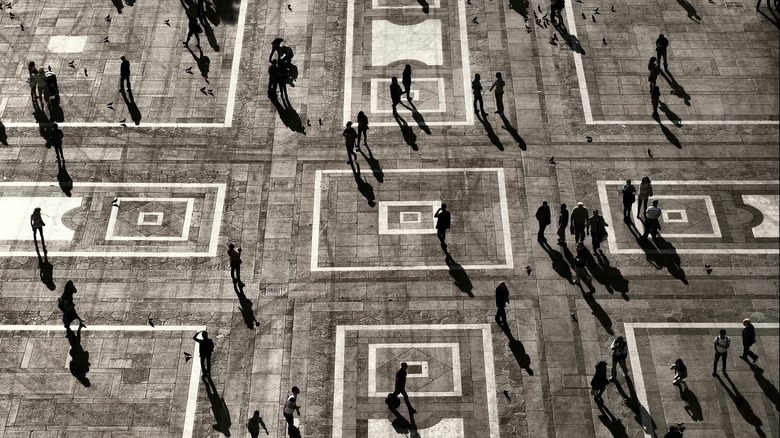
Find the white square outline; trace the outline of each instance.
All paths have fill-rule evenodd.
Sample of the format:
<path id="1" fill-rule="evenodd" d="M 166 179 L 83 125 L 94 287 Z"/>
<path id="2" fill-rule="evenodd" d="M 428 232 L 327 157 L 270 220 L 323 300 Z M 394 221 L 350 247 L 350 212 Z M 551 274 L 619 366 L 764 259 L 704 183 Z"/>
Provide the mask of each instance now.
<path id="1" fill-rule="evenodd" d="M 379 349 L 402 348 L 448 348 L 451 350 L 453 377 L 453 391 L 442 391 L 418 392 L 406 391 L 410 395 L 414 395 L 424 397 L 447 397 L 462 396 L 462 391 L 460 359 L 460 345 L 457 343 L 368 343 L 368 397 L 386 397 L 388 392 L 392 392 L 392 389 L 386 392 L 377 392 L 376 383 L 376 351 Z M 426 361 L 425 372 L 427 378 L 427 363 Z M 424 377 L 420 375 L 407 377 Z M 416 362 L 407 362 L 408 365 Z"/>
<path id="2" fill-rule="evenodd" d="M 332 430 L 332 437 L 343 437 L 345 362 L 345 336 L 347 330 L 355 331 L 422 330 L 429 332 L 433 330 L 481 330 L 484 360 L 485 382 L 487 397 L 488 422 L 490 429 L 489 438 L 500 438 L 496 394 L 495 370 L 493 364 L 494 357 L 492 343 L 491 328 L 489 324 L 415 324 L 411 325 L 336 325 L 335 353 L 334 358 L 334 378 Z"/>
<path id="3" fill-rule="evenodd" d="M 132 197 L 120 197 L 122 203 L 143 202 L 173 202 L 186 203 L 186 208 L 182 232 L 180 236 L 140 236 L 136 237 L 132 236 L 115 236 L 114 234 L 118 212 L 120 208 L 112 207 L 106 233 L 105 240 L 124 241 L 184 241 L 188 240 L 191 225 L 194 206 L 194 198 L 154 198 Z"/>
<path id="4" fill-rule="evenodd" d="M 451 270 L 446 264 L 430 266 L 421 265 L 415 266 L 384 266 L 322 267 L 318 267 L 319 249 L 320 223 L 322 188 L 322 174 L 351 174 L 352 170 L 317 170 L 315 174 L 312 225 L 312 238 L 310 272 L 392 271 L 399 270 Z M 433 173 L 496 172 L 500 206 L 505 259 L 505 263 L 500 265 L 462 265 L 462 269 L 514 269 L 514 263 L 511 242 L 511 235 L 506 190 L 504 168 L 459 168 L 437 169 L 425 168 L 427 169 L 385 169 L 383 173 Z"/>
<path id="5" fill-rule="evenodd" d="M 196 412 L 197 396 L 200 378 L 199 351 L 193 340 L 192 351 L 192 366 L 187 395 L 187 401 L 185 409 L 184 422 L 182 438 L 192 438 L 194 429 L 194 423 Z M 154 327 L 146 326 L 95 325 L 90 325 L 90 327 L 82 329 L 86 332 L 99 331 L 137 332 L 158 331 L 175 332 L 195 332 L 206 330 L 207 326 L 174 326 L 158 325 Z M 36 332 L 55 331 L 61 331 L 65 329 L 60 325 L 0 325 L 0 331 L 32 331 Z"/>
<path id="6" fill-rule="evenodd" d="M 775 188 L 780 184 L 780 180 L 758 180 L 754 181 L 746 180 L 713 180 L 709 181 L 703 180 L 670 180 L 668 181 L 653 181 L 653 186 L 664 186 L 697 185 L 707 186 L 716 185 L 769 185 Z M 732 248 L 710 249 L 694 249 L 682 248 L 671 250 L 677 254 L 780 254 L 780 248 L 776 249 L 762 248 Z M 604 218 L 611 217 L 611 211 L 608 200 L 609 196 L 607 192 L 606 185 L 621 185 L 626 183 L 623 181 L 608 181 L 600 180 L 596 182 L 601 204 L 601 211 Z M 608 233 L 607 240 L 610 253 L 615 254 L 644 254 L 644 250 L 640 248 L 633 248 L 619 249 L 617 245 L 617 241 L 614 233 Z M 675 196 L 670 195 L 665 198 L 681 197 L 685 195 Z M 662 199 L 664 196 L 654 196 L 653 199 Z M 667 252 L 667 250 L 659 250 L 662 254 Z M 717 232 L 720 233 L 719 227 Z"/>
<path id="7" fill-rule="evenodd" d="M 413 223 L 417 224 L 422 222 L 422 216 L 420 212 L 415 212 L 403 211 L 399 213 L 399 223 L 405 224 L 408 223 Z M 407 220 L 403 217 L 406 215 L 414 215 L 416 219 L 412 220 Z"/>
<path id="8" fill-rule="evenodd" d="M 420 10 L 422 6 L 418 5 L 398 6 L 379 6 L 379 0 L 372 0 L 371 8 L 374 9 L 416 9 Z M 440 0 L 432 0 L 429 6 L 429 10 L 430 9 L 440 8 Z"/>
<path id="9" fill-rule="evenodd" d="M 441 113 L 446 112 L 446 99 L 444 79 L 442 78 L 415 78 L 413 82 L 438 82 L 438 91 L 439 95 L 438 102 L 438 107 L 435 109 L 421 109 L 417 111 L 420 113 Z M 370 85 L 370 90 L 371 94 L 370 99 L 370 103 L 371 113 L 384 114 L 392 114 L 392 108 L 388 109 L 379 109 L 378 102 L 379 83 L 387 83 L 388 88 L 390 83 L 390 79 L 376 78 L 371 78 Z M 417 94 L 412 98 L 418 100 Z M 412 90 L 413 92 L 418 90 Z"/>
<path id="10" fill-rule="evenodd" d="M 141 225 L 158 226 L 162 224 L 164 215 L 164 212 L 139 212 L 138 220 L 137 221 L 137 225 Z M 146 219 L 147 216 L 154 216 L 157 218 L 152 222 L 147 222 Z"/>
<path id="11" fill-rule="evenodd" d="M 425 378 L 429 377 L 429 361 L 407 361 L 407 366 L 420 366 L 422 371 L 418 374 L 414 374 L 407 372 L 407 376 L 411 378 L 412 377 L 421 377 Z M 400 361 L 399 363 L 399 369 L 400 367 Z"/>
<path id="12" fill-rule="evenodd" d="M 662 209 L 662 219 L 664 223 L 688 223 L 688 219 L 686 210 L 675 209 L 671 210 Z M 678 215 L 681 217 L 678 219 L 671 219 L 669 216 L 670 212 Z M 711 198 L 710 201 L 711 203 Z"/>
<path id="13" fill-rule="evenodd" d="M 462 71 L 463 87 L 463 102 L 466 121 L 431 121 L 425 123 L 429 126 L 465 126 L 474 124 L 474 115 L 470 108 L 471 102 L 470 84 L 471 78 L 470 53 L 468 47 L 468 39 L 465 6 L 465 0 L 457 0 L 458 10 L 458 29 L 460 36 L 460 45 L 461 65 L 459 70 L 453 65 L 452 70 L 458 70 Z M 354 45 L 359 41 L 354 40 L 355 22 L 355 0 L 347 0 L 346 34 L 345 41 L 349 42 L 345 47 L 344 78 L 344 90 L 343 123 L 351 120 L 352 106 L 353 56 Z M 372 126 L 396 126 L 396 122 L 372 122 Z M 451 29 L 455 26 L 447 26 Z"/>
<path id="14" fill-rule="evenodd" d="M 713 337 L 719 329 L 743 329 L 743 323 L 685 323 L 663 322 L 661 323 L 624 323 L 624 328 L 625 338 L 629 348 L 629 361 L 631 365 L 631 371 L 640 411 L 644 435 L 647 438 L 653 438 L 653 420 L 648 410 L 648 401 L 640 359 L 635 336 L 635 329 L 693 328 L 692 329 L 713 328 Z M 780 324 L 776 323 L 752 323 L 756 328 L 773 329 L 780 329 Z"/>
<path id="15" fill-rule="evenodd" d="M 433 227 L 429 228 L 406 228 L 388 229 L 388 207 L 432 206 L 431 216 L 432 218 L 436 211 L 441 206 L 441 201 L 381 201 L 377 203 L 378 205 L 378 235 L 398 235 L 435 234 L 437 230 Z"/>
<path id="16" fill-rule="evenodd" d="M 226 184 L 222 183 L 120 183 L 98 182 L 83 182 L 78 184 L 79 187 L 111 187 L 124 188 L 128 187 L 141 188 L 197 188 L 206 189 L 211 188 L 217 191 L 215 199 L 214 212 L 211 225 L 211 232 L 208 249 L 204 251 L 174 252 L 170 251 L 146 252 L 118 251 L 114 252 L 106 251 L 71 251 L 52 251 L 48 253 L 49 256 L 68 257 L 120 257 L 181 258 L 204 257 L 214 257 L 216 254 L 224 207 Z M 0 189 L 7 187 L 57 187 L 51 183 L 39 182 L 0 182 Z M 0 251 L 0 257 L 29 257 L 36 256 L 35 251 Z"/>

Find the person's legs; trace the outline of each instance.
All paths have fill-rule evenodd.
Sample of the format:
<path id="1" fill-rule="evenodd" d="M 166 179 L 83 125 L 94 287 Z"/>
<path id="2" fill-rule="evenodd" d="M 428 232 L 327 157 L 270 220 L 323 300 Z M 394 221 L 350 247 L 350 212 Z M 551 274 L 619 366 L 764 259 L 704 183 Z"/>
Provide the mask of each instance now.
<path id="1" fill-rule="evenodd" d="M 204 356 L 200 356 L 200 362 L 201 370 L 204 375 L 208 375 L 207 369 L 206 366 L 206 357 Z"/>
<path id="2" fill-rule="evenodd" d="M 544 231 L 547 225 L 540 221 L 539 224 L 539 229 L 537 235 L 537 240 L 541 242 L 542 241 L 544 240 Z"/>
<path id="3" fill-rule="evenodd" d="M 205 357 L 205 363 L 206 367 L 205 369 L 206 374 L 210 376 L 211 368 L 211 356 L 209 353 L 209 355 Z"/>
<path id="4" fill-rule="evenodd" d="M 611 373 L 611 380 L 616 380 L 617 376 L 617 362 L 613 360 L 612 362 Z"/>
<path id="5" fill-rule="evenodd" d="M 289 427 L 294 427 L 294 419 L 293 414 L 291 414 L 283 413 L 285 419 L 289 430 Z"/>
<path id="6" fill-rule="evenodd" d="M 480 95 L 478 99 L 479 101 L 480 112 L 484 115 L 485 115 L 484 106 L 484 104 L 482 96 Z"/>
<path id="7" fill-rule="evenodd" d="M 625 359 L 624 359 L 620 361 L 619 364 L 624 375 L 624 376 L 628 376 L 626 361 Z"/>
<path id="8" fill-rule="evenodd" d="M 405 403 L 407 407 L 410 412 L 415 413 L 416 411 L 412 406 L 410 402 L 409 398 L 405 390 L 405 388 L 401 388 L 403 389 L 400 389 L 400 394 L 403 395 Z"/>
<path id="9" fill-rule="evenodd" d="M 575 231 L 575 241 L 580 241 L 584 242 L 585 236 L 585 224 L 576 224 L 574 225 Z"/>
<path id="10" fill-rule="evenodd" d="M 565 234 L 566 228 L 564 225 L 563 227 L 559 227 L 557 231 L 558 239 L 558 243 L 565 243 Z"/>
<path id="11" fill-rule="evenodd" d="M 497 111 L 496 112 L 500 114 L 503 114 L 504 110 L 503 103 L 503 93 L 496 93 L 495 95 Z"/>
<path id="12" fill-rule="evenodd" d="M 446 247 L 445 239 L 446 237 L 446 230 L 444 229 L 438 229 L 437 227 L 437 237 L 439 238 L 441 245 L 443 248 Z"/>

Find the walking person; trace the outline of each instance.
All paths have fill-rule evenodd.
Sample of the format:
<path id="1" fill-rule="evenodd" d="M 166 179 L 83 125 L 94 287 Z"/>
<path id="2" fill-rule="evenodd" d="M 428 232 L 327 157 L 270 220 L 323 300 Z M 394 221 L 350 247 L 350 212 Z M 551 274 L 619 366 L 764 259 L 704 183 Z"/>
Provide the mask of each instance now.
<path id="1" fill-rule="evenodd" d="M 188 46 L 190 40 L 193 35 L 196 40 L 196 47 L 200 49 L 200 43 L 199 34 L 203 32 L 203 30 L 200 25 L 196 17 L 188 14 L 188 30 L 187 39 L 183 42 L 184 46 Z"/>
<path id="2" fill-rule="evenodd" d="M 231 278 L 234 284 L 238 284 L 242 288 L 246 285 L 241 281 L 240 276 L 241 254 L 242 250 L 240 247 L 236 249 L 234 244 L 232 242 L 228 244 L 228 248 L 227 253 L 229 257 L 229 261 L 231 273 Z"/>
<path id="3" fill-rule="evenodd" d="M 651 102 L 653 109 L 652 117 L 657 120 L 659 119 L 658 109 L 660 102 L 660 98 L 661 94 L 659 86 L 654 86 L 651 92 Z"/>
<path id="4" fill-rule="evenodd" d="M 551 223 L 551 211 L 547 201 L 543 201 L 542 205 L 537 209 L 535 216 L 539 224 L 539 229 L 537 235 L 537 241 L 542 242 L 546 242 L 544 235 L 545 228 Z"/>
<path id="5" fill-rule="evenodd" d="M 40 235 L 41 243 L 43 250 L 44 254 L 47 254 L 47 249 L 45 243 L 44 237 L 43 228 L 46 224 L 44 222 L 42 218 L 41 211 L 41 207 L 36 207 L 31 215 L 30 219 L 30 223 L 32 230 L 34 240 L 37 253 L 38 251 L 38 244 L 36 235 L 36 231 Z"/>
<path id="6" fill-rule="evenodd" d="M 610 346 L 612 353 L 612 364 L 610 381 L 615 382 L 617 381 L 617 365 L 619 365 L 623 372 L 624 377 L 628 375 L 626 363 L 626 359 L 628 355 L 628 345 L 622 336 L 617 336 L 613 341 Z"/>
<path id="7" fill-rule="evenodd" d="M 392 77 L 391 80 L 390 90 L 390 94 L 392 105 L 392 112 L 395 113 L 397 112 L 396 106 L 400 103 L 402 94 L 403 94 L 400 86 L 398 83 L 397 77 Z"/>
<path id="8" fill-rule="evenodd" d="M 505 282 L 501 281 L 495 290 L 495 295 L 497 310 L 495 318 L 499 326 L 503 329 L 508 329 L 508 323 L 506 317 L 505 307 L 509 302 L 509 292 Z"/>
<path id="9" fill-rule="evenodd" d="M 652 91 L 656 85 L 657 79 L 659 72 L 659 66 L 657 63 L 657 57 L 651 57 L 648 64 L 648 71 L 649 73 L 648 80 L 650 87 L 650 91 Z"/>
<path id="10" fill-rule="evenodd" d="M 571 212 L 571 219 L 570 232 L 575 236 L 575 242 L 584 242 L 584 240 L 589 222 L 588 210 L 584 206 L 583 202 L 578 202 L 577 207 Z"/>
<path id="11" fill-rule="evenodd" d="M 749 356 L 754 364 L 758 360 L 759 356 L 755 353 L 750 350 L 751 346 L 756 343 L 756 338 L 755 329 L 753 325 L 750 320 L 747 318 L 743 320 L 742 339 L 743 350 L 742 355 L 739 357 L 747 362 Z"/>
<path id="12" fill-rule="evenodd" d="M 631 217 L 632 207 L 636 199 L 636 187 L 632 184 L 631 179 L 627 179 L 626 184 L 622 187 L 621 191 L 623 204 L 623 214 L 624 220 L 627 224 L 631 222 Z"/>
<path id="13" fill-rule="evenodd" d="M 569 224 L 569 212 L 566 204 L 561 204 L 558 220 L 558 230 L 557 228 L 558 242 L 556 242 L 560 245 L 565 246 L 565 235 L 566 229 Z"/>
<path id="14" fill-rule="evenodd" d="M 730 348 L 730 338 L 725 334 L 727 333 L 725 329 L 721 329 L 718 336 L 714 339 L 715 358 L 713 364 L 713 371 L 712 375 L 717 377 L 717 365 L 719 360 L 722 360 L 722 372 L 725 377 L 727 375 L 726 368 L 729 346 Z"/>
<path id="15" fill-rule="evenodd" d="M 639 189 L 639 192 L 637 196 L 638 200 L 637 214 L 637 218 L 640 218 L 640 214 L 644 215 L 648 206 L 648 199 L 653 196 L 653 192 L 651 180 L 646 176 L 642 178 Z"/>
<path id="16" fill-rule="evenodd" d="M 37 91 L 37 82 L 36 78 L 37 74 L 37 70 L 35 62 L 31 61 L 28 64 L 28 80 L 30 88 L 30 94 L 34 105 L 37 101 L 36 89 Z"/>
<path id="17" fill-rule="evenodd" d="M 255 410 L 253 416 L 248 419 L 246 423 L 247 429 L 250 434 L 251 438 L 258 438 L 260 433 L 260 428 L 263 428 L 267 435 L 269 435 L 269 432 L 266 427 L 262 419 L 258 410 Z"/>
<path id="18" fill-rule="evenodd" d="M 294 424 L 294 414 L 297 413 L 300 417 L 300 410 L 299 410 L 301 406 L 297 405 L 297 397 L 300 392 L 299 388 L 297 386 L 293 386 L 290 393 L 287 398 L 283 408 L 283 415 L 286 421 L 288 428 L 288 433 L 292 436 L 294 429 L 297 429 Z"/>
<path id="19" fill-rule="evenodd" d="M 488 114 L 484 110 L 484 106 L 482 94 L 482 86 L 480 80 L 481 79 L 479 74 L 475 74 L 475 76 L 471 84 L 473 94 L 473 98 L 474 112 L 479 115 L 480 114 L 485 118 Z M 479 110 L 478 112 L 477 105 L 479 103 Z"/>
<path id="20" fill-rule="evenodd" d="M 674 386 L 680 384 L 683 390 L 687 389 L 687 384 L 684 379 L 687 378 L 688 373 L 687 371 L 687 367 L 679 357 L 669 369 L 674 370 L 675 374 L 672 382 Z"/>
<path id="21" fill-rule="evenodd" d="M 659 34 L 659 36 L 656 41 L 656 48 L 657 60 L 660 65 L 661 59 L 663 59 L 664 70 L 668 72 L 667 57 L 667 50 L 669 46 L 669 41 L 663 34 Z"/>
<path id="22" fill-rule="evenodd" d="M 131 92 L 130 71 L 130 62 L 124 56 L 119 57 L 121 61 L 120 68 L 120 87 L 119 92 L 125 92 L 124 84 L 126 83 L 127 92 Z"/>
<path id="23" fill-rule="evenodd" d="M 204 376 L 211 377 L 211 360 L 214 347 L 214 342 L 208 336 L 207 331 L 200 331 L 195 334 L 192 339 L 199 344 L 199 351 L 201 370 Z M 198 338 L 199 333 L 203 337 L 199 340 Z"/>
<path id="24" fill-rule="evenodd" d="M 346 127 L 343 132 L 343 136 L 345 139 L 345 146 L 347 151 L 348 159 L 347 164 L 353 164 L 353 155 L 356 161 L 358 157 L 356 153 L 354 152 L 355 142 L 358 138 L 358 134 L 352 126 L 352 121 L 348 121 L 346 124 Z"/>
<path id="25" fill-rule="evenodd" d="M 363 142 L 364 146 L 368 147 L 367 140 L 367 132 L 369 129 L 369 122 L 367 117 L 363 111 L 360 111 L 357 116 L 358 127 L 357 130 L 357 142 L 356 149 L 360 152 L 360 140 L 362 134 Z"/>
<path id="26" fill-rule="evenodd" d="M 599 361 L 595 367 L 595 373 L 590 383 L 591 387 L 591 392 L 597 404 L 602 404 L 603 400 L 602 395 L 609 383 L 607 376 L 607 363 L 604 361 Z"/>
<path id="27" fill-rule="evenodd" d="M 496 72 L 495 76 L 496 78 L 495 82 L 490 87 L 489 91 L 493 91 L 495 87 L 495 96 L 496 106 L 497 110 L 494 112 L 501 115 L 504 113 L 503 98 L 505 82 L 502 78 L 502 74 L 500 72 Z"/>
<path id="28" fill-rule="evenodd" d="M 66 332 L 71 332 L 70 327 L 73 321 L 78 320 L 79 322 L 79 330 L 82 328 L 86 328 L 82 318 L 77 314 L 73 296 L 77 291 L 76 287 L 70 279 L 65 286 L 62 294 L 58 301 L 58 309 L 63 312 L 62 319 Z"/>
<path id="29" fill-rule="evenodd" d="M 402 74 L 402 84 L 404 88 L 403 94 L 407 95 L 406 96 L 407 100 L 411 101 L 413 99 L 410 95 L 412 79 L 411 77 L 412 73 L 411 65 L 406 64 L 404 70 Z"/>
<path id="30" fill-rule="evenodd" d="M 276 95 L 278 82 L 278 61 L 275 59 L 273 59 L 270 64 L 268 70 L 268 96 L 275 99 Z"/>
<path id="31" fill-rule="evenodd" d="M 661 210 L 658 206 L 658 200 L 654 200 L 651 207 L 647 209 L 645 213 L 644 228 L 642 239 L 646 240 L 649 233 L 652 237 L 655 241 L 660 227 L 659 217 L 661 216 Z"/>
<path id="32" fill-rule="evenodd" d="M 415 415 L 416 411 L 412 406 L 409 400 L 409 398 L 406 392 L 405 387 L 407 376 L 407 368 L 408 366 L 406 362 L 401 363 L 401 368 L 397 371 L 395 379 L 395 385 L 393 393 L 390 395 L 393 397 L 397 397 L 399 394 L 404 396 L 404 400 L 410 413 Z"/>
<path id="33" fill-rule="evenodd" d="M 435 212 L 434 216 L 437 220 L 436 224 L 437 236 L 439 238 L 442 248 L 445 249 L 447 248 L 447 244 L 445 242 L 447 229 L 449 229 L 451 225 L 451 215 L 447 208 L 446 204 L 442 203 L 440 208 Z"/>
<path id="34" fill-rule="evenodd" d="M 43 68 L 40 68 L 35 76 L 36 85 L 37 89 L 37 93 L 40 103 L 40 107 L 43 108 L 44 102 L 48 108 L 49 102 L 50 97 L 48 84 L 46 80 L 45 71 Z"/>
<path id="35" fill-rule="evenodd" d="M 575 280 L 574 284 L 581 286 L 583 280 L 586 284 L 590 282 L 590 276 L 587 270 L 588 250 L 581 241 L 576 243 L 576 253 L 574 263 Z"/>
<path id="36" fill-rule="evenodd" d="M 597 254 L 597 252 L 600 248 L 600 245 L 603 239 L 606 234 L 606 223 L 603 217 L 598 214 L 598 210 L 594 208 L 593 213 L 588 222 L 589 226 L 589 231 L 591 236 L 592 242 L 592 248 L 593 254 Z"/>

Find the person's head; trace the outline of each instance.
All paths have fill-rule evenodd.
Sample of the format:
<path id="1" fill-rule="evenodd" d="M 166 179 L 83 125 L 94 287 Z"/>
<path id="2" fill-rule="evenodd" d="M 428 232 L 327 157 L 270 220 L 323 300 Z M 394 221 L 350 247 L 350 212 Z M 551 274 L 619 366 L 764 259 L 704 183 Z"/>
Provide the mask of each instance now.
<path id="1" fill-rule="evenodd" d="M 445 210 L 447 209 L 447 205 L 443 203 L 441 205 L 441 210 Z"/>
<path id="2" fill-rule="evenodd" d="M 65 290 L 73 290 L 73 293 L 76 293 L 75 287 L 72 280 L 68 280 L 65 285 Z"/>
<path id="3" fill-rule="evenodd" d="M 45 75 L 45 70 L 43 68 L 39 68 L 38 71 L 39 74 L 44 75 Z"/>
<path id="4" fill-rule="evenodd" d="M 598 209 L 593 209 L 593 216 L 598 216 Z"/>
<path id="5" fill-rule="evenodd" d="M 626 184 L 631 184 L 631 179 L 627 179 L 626 182 Z"/>
<path id="6" fill-rule="evenodd" d="M 653 200 L 652 206 L 653 205 L 655 207 L 659 206 L 658 205 L 658 200 Z"/>
<path id="7" fill-rule="evenodd" d="M 405 370 L 408 368 L 408 364 L 406 362 L 402 362 L 401 364 L 401 368 Z"/>
<path id="8" fill-rule="evenodd" d="M 641 183 L 645 184 L 646 183 L 650 183 L 651 181 L 649 177 L 647 176 L 646 176 L 642 178 Z"/>
<path id="9" fill-rule="evenodd" d="M 505 287 L 505 283 L 506 282 L 503 281 L 499 282 L 498 287 Z"/>
<path id="10" fill-rule="evenodd" d="M 346 124 L 346 127 L 349 128 L 351 127 L 353 123 L 352 121 L 348 121 Z"/>
<path id="11" fill-rule="evenodd" d="M 291 390 L 291 392 L 295 395 L 299 394 L 300 392 L 299 388 L 297 386 L 293 386 Z"/>
<path id="12" fill-rule="evenodd" d="M 208 339 L 208 333 L 207 331 L 203 331 L 201 332 L 203 339 Z"/>
<path id="13" fill-rule="evenodd" d="M 120 55 L 120 60 L 125 61 L 126 59 L 124 55 L 122 55 L 121 57 Z"/>
<path id="14" fill-rule="evenodd" d="M 743 326 L 747 326 L 751 324 L 751 321 L 747 318 L 746 317 L 743 321 Z"/>
<path id="15" fill-rule="evenodd" d="M 52 125 L 52 129 L 58 129 L 58 125 L 57 122 L 53 122 Z"/>
<path id="16" fill-rule="evenodd" d="M 721 329 L 720 332 L 719 331 L 721 337 L 725 337 L 727 332 L 726 331 L 725 329 Z"/>
<path id="17" fill-rule="evenodd" d="M 497 79 L 501 79 L 502 78 L 502 74 L 500 72 L 496 72 L 495 76 Z"/>
<path id="18" fill-rule="evenodd" d="M 391 83 L 396 84 L 397 84 L 397 77 L 392 77 L 391 79 Z"/>
<path id="19" fill-rule="evenodd" d="M 600 368 L 605 368 L 607 367 L 607 363 L 604 361 L 600 361 L 596 364 L 595 368 L 598 370 Z"/>
<path id="20" fill-rule="evenodd" d="M 256 418 L 260 417 L 260 413 L 259 410 L 255 410 L 253 414 L 253 417 Z"/>
<path id="21" fill-rule="evenodd" d="M 475 80 L 479 80 L 481 79 L 480 74 L 475 74 Z"/>
<path id="22" fill-rule="evenodd" d="M 36 207 L 35 209 L 34 207 L 34 214 L 35 214 L 39 215 L 41 210 L 41 208 L 40 207 Z"/>
<path id="23" fill-rule="evenodd" d="M 663 34 L 659 34 L 659 38 L 663 38 L 665 36 Z"/>
<path id="24" fill-rule="evenodd" d="M 624 341 L 624 340 L 623 336 L 617 336 L 616 341 L 618 343 L 623 343 Z"/>
<path id="25" fill-rule="evenodd" d="M 364 117 L 365 117 L 365 115 L 363 111 L 360 111 L 358 114 L 358 119 L 360 119 Z"/>
<path id="26" fill-rule="evenodd" d="M 565 203 L 560 205 L 561 210 L 565 210 L 567 209 L 567 205 Z"/>
<path id="27" fill-rule="evenodd" d="M 657 60 L 656 57 L 651 57 L 649 62 L 651 66 L 652 65 L 656 65 L 655 64 Z"/>
<path id="28" fill-rule="evenodd" d="M 660 94 L 660 90 L 659 86 L 654 86 L 653 88 L 653 92 L 656 93 Z"/>
<path id="29" fill-rule="evenodd" d="M 577 208 L 584 208 L 584 203 L 580 201 L 579 203 L 578 201 Z"/>
<path id="30" fill-rule="evenodd" d="M 547 201 L 543 201 L 542 206 L 546 206 L 548 205 Z"/>
<path id="31" fill-rule="evenodd" d="M 681 358 L 677 358 L 675 361 L 675 366 L 679 367 L 684 366 L 683 360 Z"/>
<path id="32" fill-rule="evenodd" d="M 405 71 L 411 71 L 411 66 L 410 64 L 406 64 L 405 67 Z"/>

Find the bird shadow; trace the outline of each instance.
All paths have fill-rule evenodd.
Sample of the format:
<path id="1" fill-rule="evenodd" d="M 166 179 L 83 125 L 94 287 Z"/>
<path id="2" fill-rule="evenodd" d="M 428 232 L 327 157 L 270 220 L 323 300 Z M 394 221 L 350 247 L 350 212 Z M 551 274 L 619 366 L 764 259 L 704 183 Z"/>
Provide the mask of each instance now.
<path id="1" fill-rule="evenodd" d="M 83 346 L 81 344 L 81 332 L 82 326 L 80 325 L 75 333 L 71 330 L 66 330 L 66 338 L 68 339 L 70 346 L 69 354 L 71 358 L 69 365 L 70 373 L 85 387 L 91 387 L 91 382 L 86 376 L 90 369 L 89 352 L 84 350 Z"/>
<path id="2" fill-rule="evenodd" d="M 495 145 L 500 151 L 504 151 L 504 147 L 499 138 L 496 134 L 490 123 L 486 117 L 483 117 L 477 114 L 477 118 L 482 124 L 491 143 Z"/>
<path id="3" fill-rule="evenodd" d="M 200 50 L 200 56 L 196 55 L 190 46 L 185 46 L 193 58 L 199 70 L 201 75 L 208 84 L 209 82 L 208 77 L 210 70 L 210 58 L 202 53 Z"/>
<path id="4" fill-rule="evenodd" d="M 241 312 L 243 320 L 249 330 L 253 330 L 260 325 L 253 312 L 253 305 L 252 301 L 248 299 L 244 293 L 243 286 L 241 286 L 239 282 L 234 282 L 233 284 L 235 292 L 239 300 L 239 309 Z"/>
<path id="5" fill-rule="evenodd" d="M 457 263 L 447 249 L 444 249 L 445 257 L 445 262 L 449 269 L 448 272 L 452 279 L 454 280 L 454 284 L 463 292 L 467 294 L 470 298 L 474 298 L 473 289 L 473 285 L 466 271 L 461 265 Z"/>
<path id="6" fill-rule="evenodd" d="M 370 167 L 373 174 L 376 180 L 380 183 L 382 183 L 384 178 L 384 174 L 379 162 L 373 155 L 371 150 L 365 143 L 360 150 L 361 155 L 365 158 Z M 365 154 L 364 149 L 368 151 L 368 155 Z"/>
<path id="7" fill-rule="evenodd" d="M 747 423 L 754 427 L 758 436 L 763 438 L 767 435 L 762 429 L 763 422 L 754 412 L 749 402 L 744 398 L 728 375 L 725 376 L 730 385 L 726 385 L 720 375 L 716 375 L 716 378 L 733 402 L 740 414 Z"/>
<path id="8" fill-rule="evenodd" d="M 408 106 L 402 102 L 401 105 L 408 109 L 412 112 L 412 117 L 415 121 L 421 130 L 425 132 L 427 135 L 431 135 L 431 131 L 429 126 L 426 123 L 423 116 L 417 109 L 415 105 L 410 101 L 408 101 L 409 106 Z"/>
<path id="9" fill-rule="evenodd" d="M 414 151 L 418 151 L 418 147 L 416 143 L 417 139 L 416 135 L 408 124 L 403 117 L 402 117 L 396 112 L 394 112 L 393 115 L 395 119 L 401 130 L 403 138 L 407 145 L 409 145 Z"/>
<path id="10" fill-rule="evenodd" d="M 204 382 L 207 394 L 211 407 L 215 422 L 212 426 L 213 429 L 221 433 L 227 437 L 231 437 L 230 430 L 229 430 L 232 424 L 228 407 L 224 400 L 220 395 L 215 385 L 210 376 L 203 376 L 202 379 Z"/>
<path id="11" fill-rule="evenodd" d="M 502 128 L 507 131 L 518 144 L 521 150 L 525 151 L 527 149 L 527 145 L 523 138 L 519 134 L 517 130 L 512 126 L 510 122 L 503 113 L 499 114 L 502 120 L 503 124 Z"/>
<path id="12" fill-rule="evenodd" d="M 141 113 L 139 109 L 134 100 L 132 93 L 131 91 L 126 92 L 122 88 L 121 93 L 124 101 L 126 105 L 131 118 L 135 125 L 139 125 L 142 118 Z"/>
<path id="13" fill-rule="evenodd" d="M 358 189 L 362 196 L 366 199 L 369 206 L 373 208 L 376 204 L 375 199 L 376 199 L 374 191 L 373 186 L 364 179 L 361 175 L 360 170 L 359 163 L 350 163 L 354 178 L 357 185 Z"/>

